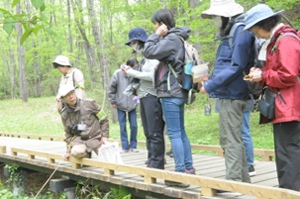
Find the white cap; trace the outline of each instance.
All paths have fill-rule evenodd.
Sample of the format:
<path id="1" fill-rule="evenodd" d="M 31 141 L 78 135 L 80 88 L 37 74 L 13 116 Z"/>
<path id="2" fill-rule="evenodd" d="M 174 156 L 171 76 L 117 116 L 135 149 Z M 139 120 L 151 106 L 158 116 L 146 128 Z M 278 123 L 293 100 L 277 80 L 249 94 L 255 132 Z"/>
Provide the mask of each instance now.
<path id="1" fill-rule="evenodd" d="M 69 61 L 68 57 L 60 55 L 56 57 L 56 58 L 52 63 L 55 69 L 57 66 L 54 65 L 54 63 L 55 63 L 62 66 L 68 66 L 72 67 Z"/>
<path id="2" fill-rule="evenodd" d="M 68 84 L 64 84 L 66 85 L 63 85 L 59 88 L 58 92 L 59 96 L 63 98 L 65 96 L 70 92 L 76 89 L 72 86 Z"/>

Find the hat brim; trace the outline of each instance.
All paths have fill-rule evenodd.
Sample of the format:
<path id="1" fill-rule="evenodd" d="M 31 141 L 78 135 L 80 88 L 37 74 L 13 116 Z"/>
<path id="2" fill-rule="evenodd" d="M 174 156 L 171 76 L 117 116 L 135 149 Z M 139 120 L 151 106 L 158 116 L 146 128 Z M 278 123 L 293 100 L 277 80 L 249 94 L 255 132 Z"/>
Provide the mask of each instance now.
<path id="1" fill-rule="evenodd" d="M 132 38 L 128 40 L 125 44 L 126 45 L 128 45 L 129 46 L 131 42 L 131 41 L 136 40 L 141 41 L 145 43 L 147 41 L 148 37 L 141 37 L 137 38 Z"/>
<path id="2" fill-rule="evenodd" d="M 268 18 L 281 14 L 284 10 L 279 10 L 281 11 L 276 12 L 271 15 L 263 17 L 254 21 L 255 22 L 250 23 L 244 27 L 243 31 L 239 32 L 242 33 L 250 29 L 258 23 Z"/>
<path id="3" fill-rule="evenodd" d="M 62 66 L 66 66 L 72 67 L 72 65 L 71 64 L 67 64 L 67 65 L 66 64 L 62 64 L 58 62 L 53 61 L 52 64 L 54 68 L 58 68 L 54 66 L 56 65 L 53 64 L 57 64 Z"/>
<path id="4" fill-rule="evenodd" d="M 244 12 L 244 8 L 239 4 L 235 3 L 231 3 L 233 4 L 230 4 L 219 6 L 210 7 L 209 9 L 201 13 L 201 18 L 206 19 L 212 19 L 213 16 L 217 16 L 230 17 L 237 16 L 235 15 L 241 14 Z"/>

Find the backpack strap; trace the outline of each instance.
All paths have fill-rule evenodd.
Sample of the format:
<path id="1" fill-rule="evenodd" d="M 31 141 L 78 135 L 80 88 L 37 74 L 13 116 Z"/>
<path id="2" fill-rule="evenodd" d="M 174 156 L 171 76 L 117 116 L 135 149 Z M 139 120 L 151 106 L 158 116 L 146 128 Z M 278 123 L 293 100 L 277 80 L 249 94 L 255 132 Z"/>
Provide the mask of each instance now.
<path id="1" fill-rule="evenodd" d="M 75 83 L 75 77 L 74 79 L 75 71 L 75 67 L 72 74 L 73 86 L 76 90 Z"/>
<path id="2" fill-rule="evenodd" d="M 279 40 L 280 39 L 285 36 L 291 36 L 295 38 L 300 42 L 300 38 L 295 34 L 290 32 L 286 33 L 282 33 L 277 39 L 274 46 L 272 48 L 270 53 L 272 54 L 274 50 L 278 49 L 277 48 L 277 44 Z M 298 75 L 297 79 L 300 83 L 300 78 Z"/>
<path id="3" fill-rule="evenodd" d="M 228 36 L 223 39 L 229 39 L 229 44 L 231 50 L 232 48 L 233 38 L 235 31 L 238 27 L 242 25 L 245 26 L 245 23 L 241 22 L 236 22 L 238 23 L 235 23 L 232 27 Z"/>
<path id="4" fill-rule="evenodd" d="M 289 32 L 287 33 L 282 33 L 277 39 L 274 46 L 273 46 L 271 50 L 271 55 L 273 52 L 273 51 L 277 49 L 277 44 L 280 39 L 285 36 L 291 36 L 295 38 L 299 41 L 300 41 L 300 39 L 296 34 Z"/>
<path id="5" fill-rule="evenodd" d="M 177 74 L 169 62 L 168 64 L 169 70 L 168 74 L 167 83 L 167 88 L 169 92 L 170 90 L 170 86 L 171 88 L 170 83 L 170 77 L 171 71 L 176 79 L 177 79 L 178 75 Z M 181 88 L 182 86 L 182 85 L 178 83 Z"/>

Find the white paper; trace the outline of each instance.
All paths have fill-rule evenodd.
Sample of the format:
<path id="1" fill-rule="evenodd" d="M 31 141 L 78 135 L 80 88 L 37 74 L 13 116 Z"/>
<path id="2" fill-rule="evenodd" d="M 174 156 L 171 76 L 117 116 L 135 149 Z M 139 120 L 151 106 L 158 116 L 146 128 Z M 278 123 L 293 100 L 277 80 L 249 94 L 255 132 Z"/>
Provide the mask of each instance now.
<path id="1" fill-rule="evenodd" d="M 194 66 L 193 66 L 192 70 L 193 74 L 193 81 L 194 83 L 199 82 L 204 75 L 208 75 L 208 63 L 203 64 Z"/>

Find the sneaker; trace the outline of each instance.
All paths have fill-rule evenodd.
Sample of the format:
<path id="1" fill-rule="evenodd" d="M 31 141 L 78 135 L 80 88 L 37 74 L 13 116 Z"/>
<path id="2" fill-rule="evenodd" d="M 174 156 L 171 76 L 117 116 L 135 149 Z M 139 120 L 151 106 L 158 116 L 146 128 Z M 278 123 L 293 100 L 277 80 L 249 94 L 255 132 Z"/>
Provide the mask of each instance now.
<path id="1" fill-rule="evenodd" d="M 249 176 L 251 177 L 256 175 L 255 169 L 254 168 L 252 164 L 251 167 L 249 169 Z"/>
<path id="2" fill-rule="evenodd" d="M 168 155 L 172 154 L 172 150 L 168 151 L 167 150 L 166 155 L 170 156 Z"/>
<path id="3" fill-rule="evenodd" d="M 134 152 L 139 152 L 139 150 L 135 148 L 131 148 L 131 151 Z"/>
<path id="4" fill-rule="evenodd" d="M 177 182 L 173 181 L 165 180 L 164 183 L 165 181 L 165 185 L 170 186 L 184 187 L 188 187 L 191 185 L 184 183 Z"/>
<path id="5" fill-rule="evenodd" d="M 126 150 L 122 149 L 120 153 L 128 153 L 129 151 L 130 150 Z"/>
<path id="6" fill-rule="evenodd" d="M 233 192 L 222 190 L 217 190 L 217 195 L 222 196 L 239 196 L 243 195 L 243 194 L 235 192 Z"/>
<path id="7" fill-rule="evenodd" d="M 172 158 L 173 158 L 173 153 L 171 149 L 170 151 L 166 152 L 166 156 L 167 155 Z"/>
<path id="8" fill-rule="evenodd" d="M 187 169 L 186 168 L 185 173 L 190 174 L 196 175 L 195 170 L 195 168 L 191 168 L 193 169 Z"/>

